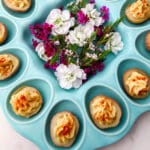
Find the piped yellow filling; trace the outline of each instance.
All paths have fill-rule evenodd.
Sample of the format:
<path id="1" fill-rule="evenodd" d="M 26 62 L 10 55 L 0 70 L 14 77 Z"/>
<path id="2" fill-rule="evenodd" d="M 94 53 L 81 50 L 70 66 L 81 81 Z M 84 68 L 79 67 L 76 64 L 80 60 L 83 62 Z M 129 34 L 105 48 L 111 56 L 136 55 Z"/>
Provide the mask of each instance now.
<path id="1" fill-rule="evenodd" d="M 37 90 L 36 90 L 32 88 L 25 88 L 21 90 L 18 93 L 14 94 L 11 98 L 10 104 L 11 104 L 13 109 L 16 114 L 26 117 L 28 117 L 35 113 L 40 108 L 42 103 L 42 99 L 40 95 Z"/>
<path id="2" fill-rule="evenodd" d="M 30 3 L 29 4 L 29 0 L 9 0 L 9 3 L 14 6 L 19 8 L 23 8 L 28 7 Z"/>
<path id="3" fill-rule="evenodd" d="M 13 62 L 8 55 L 1 55 L 0 58 L 0 76 L 2 77 L 6 77 L 10 75 L 8 74 L 11 74 L 13 70 L 14 65 Z"/>
<path id="4" fill-rule="evenodd" d="M 93 116 L 94 118 L 99 124 L 106 125 L 112 124 L 116 118 L 117 112 L 117 110 L 115 106 L 112 101 L 104 97 L 102 97 L 96 100 L 92 103 L 93 111 Z"/>
<path id="5" fill-rule="evenodd" d="M 137 1 L 131 4 L 129 8 L 129 10 L 133 17 L 137 18 L 141 19 L 139 18 L 143 18 L 147 17 L 148 14 L 150 14 L 150 2 L 149 4 L 148 0 L 137 0 Z"/>
<path id="6" fill-rule="evenodd" d="M 132 72 L 131 74 L 126 81 L 126 84 L 129 88 L 129 92 L 134 94 L 137 95 L 141 95 L 141 92 L 146 92 L 148 91 L 147 87 L 148 79 L 147 77 L 137 72 Z"/>
<path id="7" fill-rule="evenodd" d="M 63 143 L 67 143 L 72 139 L 74 138 L 76 129 L 75 122 L 74 118 L 72 117 L 70 113 L 65 113 L 67 114 L 62 115 L 57 121 L 55 129 L 55 135 L 59 141 L 59 142 Z"/>

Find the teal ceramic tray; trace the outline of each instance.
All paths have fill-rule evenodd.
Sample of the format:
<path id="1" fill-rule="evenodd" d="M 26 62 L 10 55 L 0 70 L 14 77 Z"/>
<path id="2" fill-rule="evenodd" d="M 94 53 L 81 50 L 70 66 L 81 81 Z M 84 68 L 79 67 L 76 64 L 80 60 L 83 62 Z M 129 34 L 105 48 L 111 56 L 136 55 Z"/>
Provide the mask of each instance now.
<path id="1" fill-rule="evenodd" d="M 0 53 L 4 53 L 8 52 L 14 54 L 20 58 L 21 62 L 21 66 L 19 72 L 9 79 L 4 81 L 0 81 L 0 106 L 9 122 L 18 133 L 35 143 L 41 150 L 64 149 L 54 146 L 50 138 L 49 126 L 51 117 L 57 112 L 65 110 L 71 111 L 79 118 L 80 126 L 79 133 L 75 142 L 69 150 L 91 150 L 111 144 L 119 140 L 128 133 L 137 118 L 144 112 L 150 110 L 150 96 L 143 100 L 133 100 L 127 96 L 123 89 L 122 82 L 122 75 L 125 70 L 135 67 L 141 69 L 150 74 L 150 53 L 146 52 L 144 46 L 144 39 L 146 31 L 150 30 L 150 20 L 149 20 L 142 24 L 136 25 L 131 24 L 125 19 L 120 25 L 118 29 L 121 32 L 123 39 L 125 45 L 123 51 L 116 56 L 112 55 L 105 61 L 106 67 L 104 70 L 93 77 L 79 89 L 66 91 L 60 88 L 53 74 L 43 68 L 43 63 L 34 52 L 31 43 L 32 36 L 28 28 L 30 24 L 34 24 L 36 22 L 43 22 L 46 18 L 52 8 L 62 5 L 68 0 L 33 0 L 33 5 L 29 12 L 22 14 L 18 14 L 11 11 L 6 8 L 0 0 L 0 20 L 6 24 L 9 32 L 9 36 L 7 40 L 0 48 Z M 92 98 L 100 93 L 105 94 L 117 100 L 122 107 L 123 115 L 120 124 L 116 128 L 104 130 L 101 130 L 96 127 L 91 120 L 89 114 L 89 103 Z M 36 87 L 42 94 L 44 101 L 44 105 L 39 113 L 29 119 L 24 119 L 15 115 L 10 107 L 9 100 L 11 93 L 18 87 L 23 85 L 30 85 Z M 101 4 L 109 7 L 112 20 L 114 21 L 122 15 L 124 15 L 124 11 L 127 5 L 134 0 L 97 0 L 96 3 L 99 8 Z"/>

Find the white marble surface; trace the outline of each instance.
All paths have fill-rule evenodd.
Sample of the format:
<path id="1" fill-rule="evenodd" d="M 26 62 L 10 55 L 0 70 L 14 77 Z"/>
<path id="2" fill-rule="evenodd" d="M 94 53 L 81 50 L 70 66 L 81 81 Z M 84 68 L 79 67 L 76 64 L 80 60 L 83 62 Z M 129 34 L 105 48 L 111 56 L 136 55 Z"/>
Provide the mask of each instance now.
<path id="1" fill-rule="evenodd" d="M 150 112 L 146 112 L 148 113 L 143 114 L 135 123 L 131 130 L 123 139 L 116 143 L 107 147 L 99 149 L 102 150 L 143 150 L 149 150 L 150 148 Z M 0 111 L 0 150 L 39 150 L 37 146 L 22 137 L 12 129 L 12 128 L 7 122 L 1 110 Z"/>

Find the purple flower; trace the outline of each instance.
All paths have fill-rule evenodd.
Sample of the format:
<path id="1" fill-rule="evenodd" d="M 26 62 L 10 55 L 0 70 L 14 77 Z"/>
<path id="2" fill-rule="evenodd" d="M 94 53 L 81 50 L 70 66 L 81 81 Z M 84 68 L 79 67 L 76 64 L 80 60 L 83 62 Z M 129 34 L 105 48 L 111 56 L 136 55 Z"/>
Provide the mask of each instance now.
<path id="1" fill-rule="evenodd" d="M 84 71 L 86 74 L 90 74 L 91 70 L 91 69 L 92 68 L 88 67 L 84 69 Z"/>
<path id="2" fill-rule="evenodd" d="M 67 62 L 65 56 L 65 51 L 63 49 L 60 56 L 60 64 L 68 65 L 67 64 Z"/>
<path id="3" fill-rule="evenodd" d="M 95 0 L 90 0 L 89 3 L 94 4 L 95 2 Z"/>
<path id="4" fill-rule="evenodd" d="M 33 39 L 32 40 L 32 44 L 34 48 L 34 50 L 37 46 L 39 42 L 37 40 Z"/>
<path id="5" fill-rule="evenodd" d="M 38 39 L 41 40 L 47 40 L 47 39 L 50 35 L 51 33 L 52 25 L 50 25 L 46 23 L 42 24 L 40 24 L 30 25 L 29 28 L 34 36 Z"/>
<path id="6" fill-rule="evenodd" d="M 81 11 L 83 10 L 80 10 L 77 14 L 78 18 L 77 19 L 80 24 L 84 24 L 88 22 L 89 20 L 88 16 Z"/>
<path id="7" fill-rule="evenodd" d="M 102 14 L 102 18 L 106 21 L 110 20 L 109 19 L 109 8 L 105 6 L 102 6 L 100 9 L 100 10 Z"/>
<path id="8" fill-rule="evenodd" d="M 96 27 L 95 25 L 94 29 L 96 32 L 98 36 L 102 36 L 103 32 L 102 29 L 103 31 L 103 27 L 102 26 Z"/>
<path id="9" fill-rule="evenodd" d="M 104 69 L 104 65 L 103 62 L 95 62 L 93 65 L 94 69 L 98 71 L 99 72 L 103 70 Z"/>
<path id="10" fill-rule="evenodd" d="M 45 53 L 47 56 L 48 57 L 54 56 L 54 55 L 56 52 L 56 48 L 54 47 L 54 43 L 52 41 L 48 40 L 46 40 L 45 42 L 44 40 L 44 45 Z"/>
<path id="11" fill-rule="evenodd" d="M 44 35 L 45 37 L 49 37 L 50 34 L 52 29 L 53 25 L 49 25 L 48 23 L 44 23 L 43 25 L 43 29 Z"/>
<path id="12" fill-rule="evenodd" d="M 48 69 L 55 71 L 58 66 L 58 64 L 56 63 L 51 64 L 49 60 L 44 66 L 47 70 Z"/>
<path id="13" fill-rule="evenodd" d="M 97 71 L 99 72 L 103 70 L 104 66 L 103 62 L 97 61 L 99 62 L 94 62 L 92 65 L 92 66 L 85 68 L 84 71 L 87 75 L 88 77 L 92 75 L 94 75 L 98 72 Z"/>

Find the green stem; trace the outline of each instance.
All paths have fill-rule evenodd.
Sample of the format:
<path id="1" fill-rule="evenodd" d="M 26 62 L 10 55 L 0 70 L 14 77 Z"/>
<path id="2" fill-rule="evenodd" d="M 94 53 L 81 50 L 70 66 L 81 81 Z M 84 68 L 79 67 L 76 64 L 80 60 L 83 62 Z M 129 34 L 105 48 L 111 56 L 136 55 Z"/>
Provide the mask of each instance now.
<path id="1" fill-rule="evenodd" d="M 106 50 L 102 52 L 98 59 L 99 60 L 104 60 L 108 54 L 110 54 L 112 52 L 111 48 L 110 50 Z"/>
<path id="2" fill-rule="evenodd" d="M 90 58 L 83 60 L 82 65 L 83 63 L 82 67 L 87 67 L 92 66 L 90 65 L 97 61 L 102 60 L 104 60 L 108 54 L 109 54 L 113 51 L 109 50 L 106 50 L 104 51 L 99 55 L 98 60 L 88 59 Z"/>
<path id="3" fill-rule="evenodd" d="M 103 38 L 103 39 L 98 41 L 96 44 L 97 48 L 98 47 L 107 42 L 108 40 L 108 38 Z"/>
<path id="4" fill-rule="evenodd" d="M 102 37 L 100 39 L 96 44 L 96 46 L 100 46 L 106 42 L 107 42 L 107 41 L 109 37 L 107 38 L 106 39 L 106 34 L 108 34 L 115 28 L 120 24 L 120 21 L 121 23 L 124 18 L 123 16 L 118 19 L 111 25 L 106 26 L 103 32 L 104 33 Z"/>

